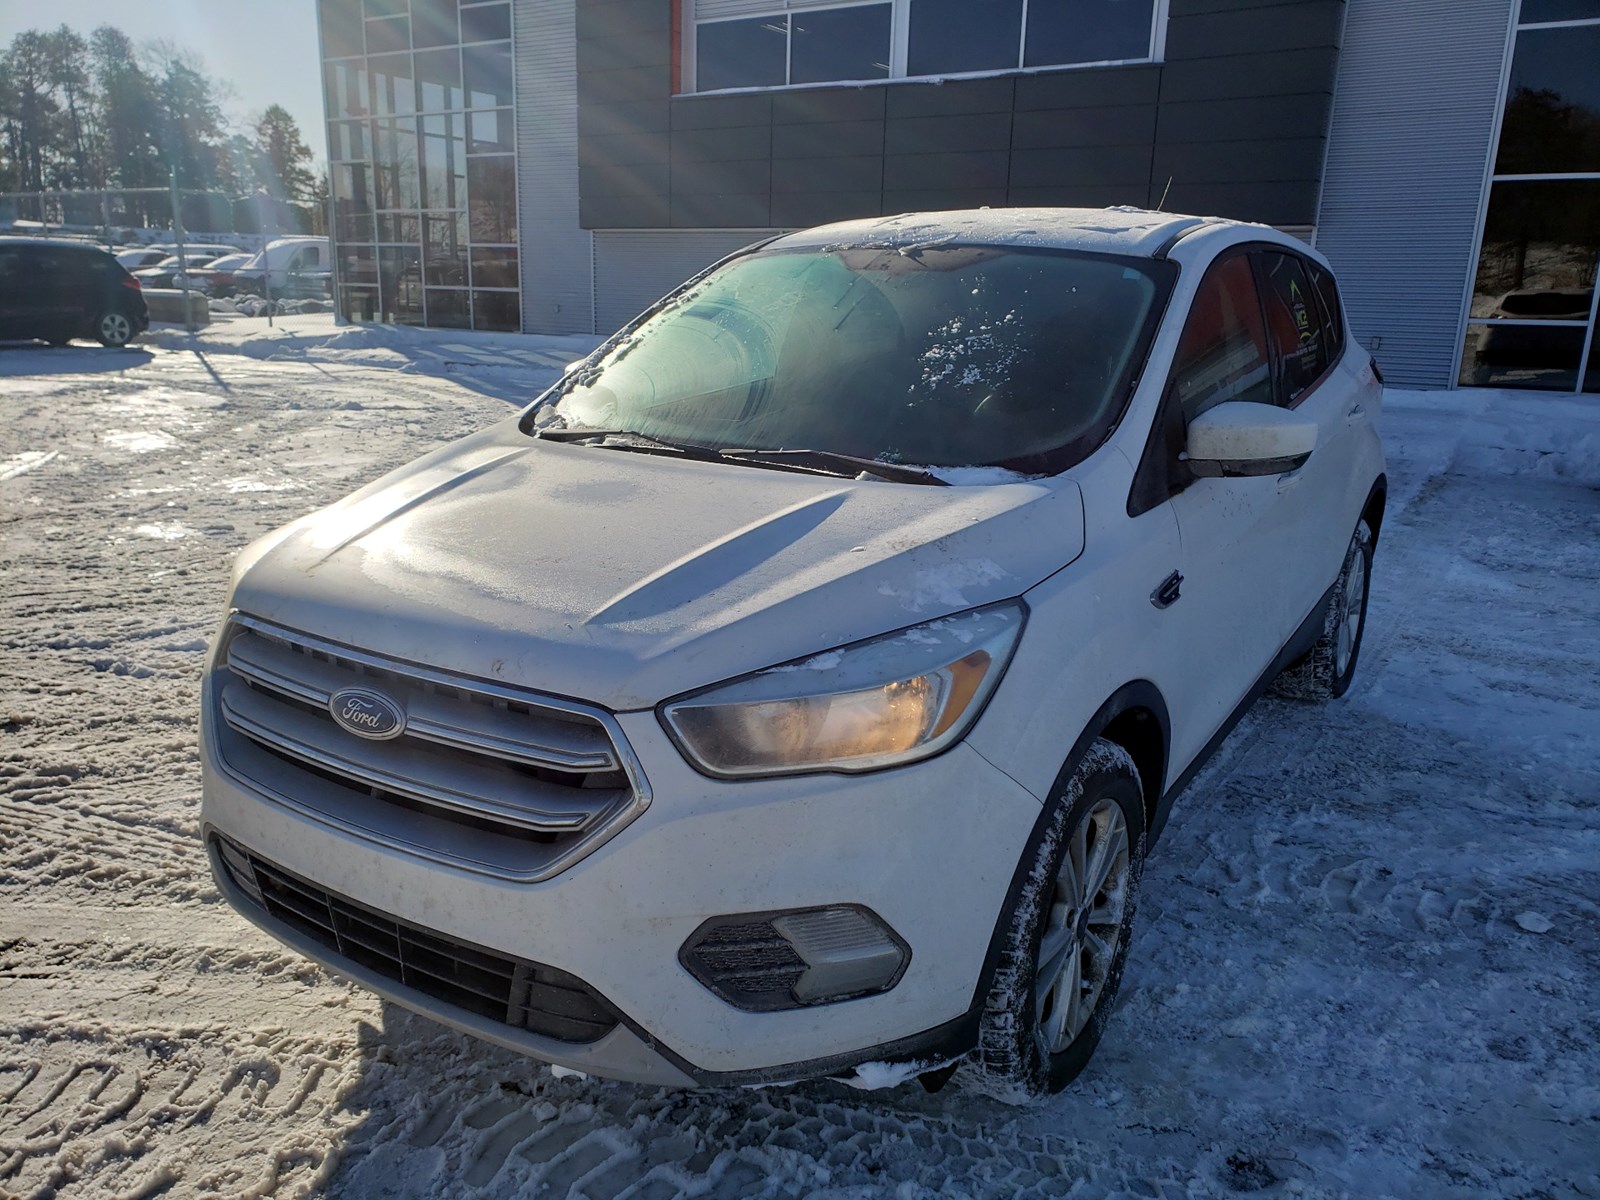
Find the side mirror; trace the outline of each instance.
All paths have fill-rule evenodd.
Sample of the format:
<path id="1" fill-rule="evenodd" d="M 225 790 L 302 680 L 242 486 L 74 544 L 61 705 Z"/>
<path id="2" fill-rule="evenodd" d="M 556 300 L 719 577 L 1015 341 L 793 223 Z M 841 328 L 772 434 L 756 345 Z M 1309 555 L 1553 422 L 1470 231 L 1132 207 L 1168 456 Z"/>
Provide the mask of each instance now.
<path id="1" fill-rule="evenodd" d="M 1308 459 L 1317 444 L 1318 424 L 1287 410 L 1255 402 L 1227 401 L 1202 413 L 1187 425 L 1186 455 L 1190 469 L 1199 477 L 1230 477 L 1276 475 L 1297 469 Z"/>

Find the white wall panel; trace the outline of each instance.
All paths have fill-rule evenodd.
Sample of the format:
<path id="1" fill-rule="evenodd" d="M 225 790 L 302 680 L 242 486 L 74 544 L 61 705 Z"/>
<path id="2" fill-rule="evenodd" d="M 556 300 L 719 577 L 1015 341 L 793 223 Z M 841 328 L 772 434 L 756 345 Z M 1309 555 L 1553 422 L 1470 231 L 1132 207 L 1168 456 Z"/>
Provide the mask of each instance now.
<path id="1" fill-rule="evenodd" d="M 1477 232 L 1480 204 L 1499 96 L 1513 0 L 1350 0 L 1337 80 L 1316 243 L 1338 272 L 1354 335 L 1366 346 L 1379 339 L 1375 353 L 1390 382 L 1416 386 L 1449 386 L 1455 379 L 1458 330 Z"/>
<path id="2" fill-rule="evenodd" d="M 515 0 L 513 33 L 516 85 L 517 161 L 523 330 L 542 333 L 592 333 L 593 313 L 590 235 L 579 226 L 576 39 L 576 0 Z"/>

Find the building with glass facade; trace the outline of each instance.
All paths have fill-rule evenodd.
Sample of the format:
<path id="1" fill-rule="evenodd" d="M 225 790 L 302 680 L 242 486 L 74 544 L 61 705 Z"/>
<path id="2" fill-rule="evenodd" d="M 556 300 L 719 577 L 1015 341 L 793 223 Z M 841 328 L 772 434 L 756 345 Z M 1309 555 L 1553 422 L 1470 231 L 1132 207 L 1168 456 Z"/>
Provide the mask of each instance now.
<path id="1" fill-rule="evenodd" d="M 330 0 L 320 6 L 320 16 L 339 310 L 350 319 L 494 330 L 521 330 L 510 2 L 458 4 L 455 0 Z"/>
<path id="2" fill-rule="evenodd" d="M 1127 204 L 1238 217 L 1292 230 L 1326 253 L 1340 273 L 1355 335 L 1374 350 L 1392 382 L 1421 386 L 1489 385 L 1600 393 L 1595 276 L 1600 257 L 1600 0 L 935 0 L 319 0 L 341 312 L 351 319 L 552 333 L 608 332 L 715 258 L 776 232 L 851 217 L 974 206 Z"/>

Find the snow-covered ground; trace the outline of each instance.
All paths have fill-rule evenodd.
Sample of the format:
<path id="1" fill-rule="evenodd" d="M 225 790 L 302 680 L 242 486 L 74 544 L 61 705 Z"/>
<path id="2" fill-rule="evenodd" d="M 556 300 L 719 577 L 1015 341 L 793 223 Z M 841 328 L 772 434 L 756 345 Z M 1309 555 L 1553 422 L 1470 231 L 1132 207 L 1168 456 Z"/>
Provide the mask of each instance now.
<path id="1" fill-rule="evenodd" d="M 1031 1109 L 1005 1107 L 963 1086 L 859 1093 L 830 1082 L 752 1091 L 669 1093 L 565 1076 L 405 1014 L 284 951 L 217 901 L 197 839 L 196 716 L 199 666 L 234 552 L 249 539 L 448 439 L 484 425 L 545 384 L 593 341 L 335 329 L 327 318 L 220 322 L 195 337 L 160 329 L 131 350 L 0 348 L 0 1196 L 806 1197 L 1221 1196 L 1600 1197 L 1600 400 L 1481 392 L 1392 394 L 1385 423 L 1393 483 L 1359 681 L 1346 701 L 1322 709 L 1264 700 L 1182 800 L 1150 864 L 1124 998 L 1092 1070 L 1067 1094 Z"/>

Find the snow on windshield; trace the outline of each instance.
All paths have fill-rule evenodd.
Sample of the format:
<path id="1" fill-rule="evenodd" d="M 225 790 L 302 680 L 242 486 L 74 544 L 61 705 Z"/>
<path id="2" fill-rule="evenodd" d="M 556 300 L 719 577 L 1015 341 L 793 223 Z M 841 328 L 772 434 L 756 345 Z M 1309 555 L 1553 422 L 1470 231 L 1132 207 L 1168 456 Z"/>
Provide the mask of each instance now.
<path id="1" fill-rule="evenodd" d="M 1168 282 L 1167 265 L 1146 260 L 1043 250 L 941 244 L 760 253 L 736 260 L 679 295 L 625 337 L 597 365 L 575 373 L 545 419 L 582 427 L 616 429 L 718 447 L 811 449 L 941 468 L 1002 467 L 1029 473 L 1054 473 L 1073 465 L 1098 443 L 1118 415 L 1150 334 L 1155 301 Z"/>

